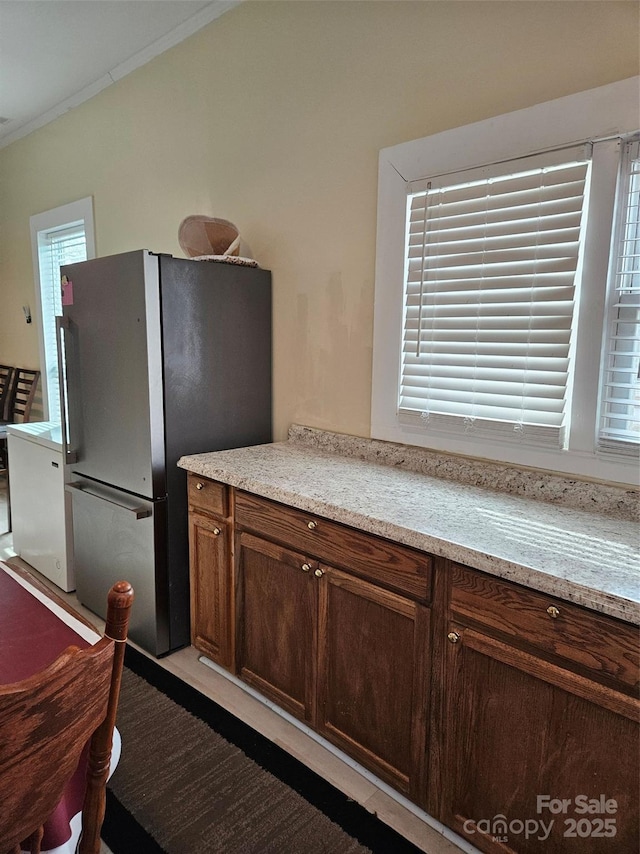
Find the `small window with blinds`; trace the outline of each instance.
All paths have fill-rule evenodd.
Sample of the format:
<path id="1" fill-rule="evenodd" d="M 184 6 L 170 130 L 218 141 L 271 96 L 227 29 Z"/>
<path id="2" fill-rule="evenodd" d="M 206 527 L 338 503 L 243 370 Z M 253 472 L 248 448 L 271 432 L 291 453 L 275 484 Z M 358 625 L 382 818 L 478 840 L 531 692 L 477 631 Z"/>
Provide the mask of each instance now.
<path id="1" fill-rule="evenodd" d="M 564 446 L 576 293 L 576 274 L 580 261 L 580 238 L 589 165 L 585 147 L 580 147 L 409 185 L 405 271 L 405 304 L 399 414 L 407 418 L 420 418 L 426 427 L 491 435 L 558 448 Z"/>
<path id="2" fill-rule="evenodd" d="M 33 260 L 37 300 L 37 313 L 39 324 L 40 359 L 42 375 L 44 417 L 51 422 L 60 423 L 60 389 L 56 332 L 56 317 L 62 315 L 62 301 L 60 275 L 61 266 L 95 257 L 95 245 L 93 227 L 93 205 L 91 196 L 30 217 L 30 224 Z"/>
<path id="3" fill-rule="evenodd" d="M 86 260 L 86 249 L 85 224 L 81 221 L 38 233 L 38 248 L 40 272 L 40 294 L 42 317 L 42 330 L 44 345 L 49 413 L 49 420 L 57 423 L 61 420 L 59 385 L 59 372 L 57 354 L 56 325 L 55 317 L 62 315 L 60 275 L 60 266 Z"/>
<path id="4" fill-rule="evenodd" d="M 618 213 L 614 235 L 609 294 L 609 327 L 605 346 L 601 395 L 601 418 L 599 436 L 599 446 L 601 450 L 637 455 L 640 447 L 640 141 L 635 139 L 625 144 L 620 178 Z"/>

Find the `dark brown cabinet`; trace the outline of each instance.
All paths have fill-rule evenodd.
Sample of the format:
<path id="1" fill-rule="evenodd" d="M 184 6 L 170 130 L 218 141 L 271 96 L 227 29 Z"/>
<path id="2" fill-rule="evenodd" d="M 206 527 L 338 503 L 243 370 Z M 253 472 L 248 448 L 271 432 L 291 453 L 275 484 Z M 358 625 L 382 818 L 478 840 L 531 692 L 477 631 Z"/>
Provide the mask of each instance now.
<path id="1" fill-rule="evenodd" d="M 429 702 L 430 642 L 430 611 L 426 606 L 330 567 L 321 566 L 322 576 L 319 580 L 318 680 L 318 707 L 316 727 L 320 733 L 392 786 L 419 803 L 424 803 L 426 792 L 425 775 L 426 731 Z"/>
<path id="2" fill-rule="evenodd" d="M 213 658 L 487 854 L 605 854 L 638 852 L 639 755 L 639 630 L 634 626 L 522 586 L 258 496 L 189 475 L 193 644 Z"/>
<path id="3" fill-rule="evenodd" d="M 313 722 L 316 679 L 317 583 L 310 564 L 305 556 L 242 531 L 237 537 L 237 596 L 238 608 L 237 673 L 246 681 L 293 715 L 309 723 Z"/>
<path id="4" fill-rule="evenodd" d="M 394 787 L 421 804 L 426 800 L 425 767 L 430 661 L 430 613 L 427 604 L 359 576 L 362 571 L 382 582 L 387 572 L 389 586 L 427 594 L 431 578 L 431 559 L 411 550 L 245 493 L 236 493 L 237 674 L 314 729 Z M 355 569 L 350 573 L 318 559 L 328 554 Z"/>
<path id="5" fill-rule="evenodd" d="M 590 614 L 584 610 L 461 567 L 451 567 L 452 587 L 444 672 L 445 713 L 442 806 L 441 820 L 483 851 L 558 854 L 596 854 L 614 851 L 637 852 L 639 788 L 638 702 L 634 695 L 633 657 L 637 655 L 637 638 L 630 626 Z"/>
<path id="6" fill-rule="evenodd" d="M 230 668 L 232 663 L 233 612 L 231 607 L 232 597 L 231 537 L 230 532 L 231 524 L 227 519 L 227 488 L 221 484 L 189 474 L 188 479 L 191 619 L 191 641 L 193 645 L 217 663 Z"/>

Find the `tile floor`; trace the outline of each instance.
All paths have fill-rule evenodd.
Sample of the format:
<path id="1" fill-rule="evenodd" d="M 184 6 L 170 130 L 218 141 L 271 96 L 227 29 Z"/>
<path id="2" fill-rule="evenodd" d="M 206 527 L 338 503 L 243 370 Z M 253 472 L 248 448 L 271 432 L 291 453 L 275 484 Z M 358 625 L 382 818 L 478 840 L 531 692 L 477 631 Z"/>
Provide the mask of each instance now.
<path id="1" fill-rule="evenodd" d="M 363 769 L 351 765 L 351 760 L 338 753 L 329 745 L 318 742 L 317 737 L 279 714 L 273 707 L 249 693 L 246 687 L 203 663 L 197 650 L 190 646 L 159 660 L 159 664 L 221 705 L 299 759 L 407 838 L 427 854 L 477 854 L 477 850 L 441 826 L 431 826 L 431 821 L 422 811 L 395 793 Z M 6 533 L 6 489 L 0 480 L 0 560 L 15 556 L 11 534 Z M 74 594 L 65 594 L 35 571 L 31 570 L 99 628 L 103 629 L 100 619 L 80 605 Z M 112 854 L 105 845 L 100 854 Z"/>

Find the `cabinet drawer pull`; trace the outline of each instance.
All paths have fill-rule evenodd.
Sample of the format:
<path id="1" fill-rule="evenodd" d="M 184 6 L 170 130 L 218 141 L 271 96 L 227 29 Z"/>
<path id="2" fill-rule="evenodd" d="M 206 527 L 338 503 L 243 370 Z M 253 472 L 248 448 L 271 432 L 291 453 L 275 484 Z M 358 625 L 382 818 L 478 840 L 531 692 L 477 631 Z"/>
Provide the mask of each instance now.
<path id="1" fill-rule="evenodd" d="M 303 563 L 301 567 L 301 569 L 305 572 L 309 572 L 311 568 L 310 564 L 306 563 Z"/>
<path id="2" fill-rule="evenodd" d="M 218 537 L 221 533 L 221 529 L 217 527 L 216 526 L 213 530 L 213 534 Z"/>
<path id="3" fill-rule="evenodd" d="M 319 569 L 316 569 L 314 573 L 317 578 L 321 578 L 324 574 L 324 572 L 322 569 L 318 568 Z"/>
<path id="4" fill-rule="evenodd" d="M 197 490 L 201 490 L 204 488 L 205 484 L 201 482 L 197 482 L 199 483 L 196 483 L 196 488 Z"/>
<path id="5" fill-rule="evenodd" d="M 457 643 L 460 639 L 460 634 L 454 631 L 452 631 L 448 633 L 447 637 L 449 641 L 453 644 Z"/>
<path id="6" fill-rule="evenodd" d="M 557 619 L 559 617 L 560 613 L 559 609 L 556 606 L 552 605 L 546 609 L 549 616 L 553 618 L 553 619 Z"/>
<path id="7" fill-rule="evenodd" d="M 317 527 L 317 522 L 316 522 L 312 520 L 307 523 L 307 526 L 309 530 L 315 530 Z"/>

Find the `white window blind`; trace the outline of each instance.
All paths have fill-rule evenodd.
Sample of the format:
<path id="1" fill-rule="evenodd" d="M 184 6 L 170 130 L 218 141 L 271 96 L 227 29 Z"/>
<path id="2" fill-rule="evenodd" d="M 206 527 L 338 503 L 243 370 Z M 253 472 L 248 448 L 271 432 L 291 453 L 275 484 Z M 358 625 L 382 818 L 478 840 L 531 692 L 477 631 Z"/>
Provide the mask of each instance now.
<path id="1" fill-rule="evenodd" d="M 489 432 L 544 445 L 562 446 L 572 341 L 576 271 L 578 267 L 582 215 L 589 164 L 583 146 L 573 149 L 409 185 L 403 349 L 398 413 L 410 417 L 420 416 L 427 425 L 454 430 Z"/>
<path id="2" fill-rule="evenodd" d="M 40 275 L 40 292 L 45 361 L 49 410 L 49 421 L 60 423 L 59 371 L 58 367 L 55 318 L 62 315 L 60 272 L 60 267 L 66 264 L 86 260 L 87 256 L 86 248 L 85 223 L 81 222 L 38 232 L 38 248 Z"/>
<path id="3" fill-rule="evenodd" d="M 599 445 L 605 449 L 637 454 L 640 441 L 640 142 L 636 140 L 626 143 L 622 162 L 618 227 L 615 236 L 610 293 L 609 331 L 604 358 Z"/>

